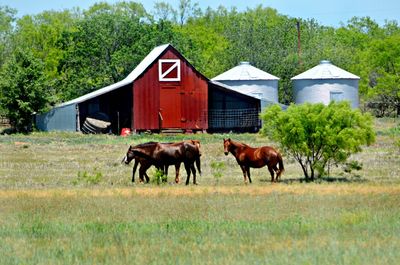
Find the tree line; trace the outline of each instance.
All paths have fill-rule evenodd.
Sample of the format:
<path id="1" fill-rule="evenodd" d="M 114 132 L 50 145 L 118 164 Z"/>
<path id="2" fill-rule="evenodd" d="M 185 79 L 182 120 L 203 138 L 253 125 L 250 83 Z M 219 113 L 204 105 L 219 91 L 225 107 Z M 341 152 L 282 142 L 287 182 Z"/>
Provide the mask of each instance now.
<path id="1" fill-rule="evenodd" d="M 161 44 L 170 43 L 182 53 L 194 67 L 206 76 L 211 78 L 235 66 L 241 61 L 250 61 L 254 66 L 279 77 L 279 97 L 281 103 L 288 104 L 292 101 L 292 85 L 290 78 L 314 66 L 324 59 L 361 77 L 360 84 L 360 94 L 362 105 L 380 116 L 400 113 L 400 28 L 397 21 L 388 21 L 382 26 L 368 17 L 355 17 L 338 27 L 323 26 L 315 20 L 289 17 L 270 7 L 259 6 L 239 12 L 236 8 L 228 9 L 224 7 L 200 9 L 198 4 L 189 0 L 181 0 L 176 8 L 165 2 L 157 2 L 150 13 L 138 2 L 119 2 L 115 4 L 100 2 L 85 10 L 77 8 L 60 11 L 45 11 L 36 15 L 28 15 L 18 18 L 16 9 L 0 5 L 0 115 L 7 116 L 17 130 L 25 130 L 32 113 L 43 111 L 58 103 L 66 101 L 119 81 L 128 75 L 153 48 Z"/>

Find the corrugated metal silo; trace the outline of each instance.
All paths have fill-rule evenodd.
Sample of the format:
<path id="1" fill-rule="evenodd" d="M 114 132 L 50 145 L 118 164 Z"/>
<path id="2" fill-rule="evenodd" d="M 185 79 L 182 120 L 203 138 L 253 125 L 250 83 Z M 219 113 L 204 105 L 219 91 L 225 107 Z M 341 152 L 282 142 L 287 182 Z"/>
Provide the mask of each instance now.
<path id="1" fill-rule="evenodd" d="M 224 84 L 228 86 L 232 89 L 238 92 L 258 98 L 261 100 L 261 108 L 263 108 L 267 105 L 271 103 L 278 103 L 278 82 L 279 78 L 257 68 L 253 66 L 248 62 L 241 62 L 239 65 L 217 76 L 212 79 L 213 81 L 217 81 Z"/>
<path id="2" fill-rule="evenodd" d="M 346 71 L 332 64 L 330 61 L 322 60 L 320 64 L 292 78 L 293 84 L 295 104 L 299 104 L 307 102 L 312 103 L 322 103 L 327 105 L 332 101 L 339 101 L 346 100 L 350 102 L 352 108 L 357 108 L 359 104 L 358 86 L 360 77 Z"/>

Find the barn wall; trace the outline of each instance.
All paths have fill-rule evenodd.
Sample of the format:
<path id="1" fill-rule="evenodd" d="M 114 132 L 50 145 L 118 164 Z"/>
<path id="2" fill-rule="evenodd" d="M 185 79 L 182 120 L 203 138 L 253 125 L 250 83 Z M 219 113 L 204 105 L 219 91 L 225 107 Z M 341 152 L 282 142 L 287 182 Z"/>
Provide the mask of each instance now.
<path id="1" fill-rule="evenodd" d="M 133 128 L 136 130 L 158 130 L 166 124 L 171 124 L 173 128 L 200 130 L 208 129 L 207 113 L 208 107 L 208 87 L 207 80 L 187 63 L 184 58 L 170 48 L 160 59 L 180 59 L 181 67 L 181 81 L 169 81 L 167 82 L 159 81 L 158 64 L 158 60 L 141 76 L 134 82 L 133 89 Z M 168 103 L 165 98 L 160 98 L 161 94 L 165 95 L 178 102 L 171 102 L 171 107 L 180 108 L 172 114 L 176 116 L 170 117 L 171 113 L 160 108 L 160 101 Z M 164 120 L 161 122 L 159 112 Z M 164 93 L 171 93 L 170 95 Z"/>
<path id="2" fill-rule="evenodd" d="M 355 79 L 342 79 L 310 80 L 307 79 L 303 80 L 294 80 L 294 92 L 295 102 L 299 104 L 307 102 L 312 103 L 322 103 L 326 105 L 330 104 L 331 98 L 331 93 L 341 93 L 341 100 L 348 100 L 351 104 L 352 108 L 357 108 L 359 105 L 358 84 L 359 80 Z"/>
<path id="3" fill-rule="evenodd" d="M 260 129 L 261 123 L 259 118 L 260 108 L 260 100 L 255 98 L 239 94 L 235 92 L 220 88 L 210 83 L 209 88 L 209 132 L 224 132 L 228 131 L 249 132 L 254 132 Z"/>
<path id="4" fill-rule="evenodd" d="M 41 114 L 37 114 L 35 119 L 36 126 L 39 130 L 46 131 L 77 131 L 77 113 L 75 104 L 65 106 L 61 107 L 56 107 L 46 113 Z"/>

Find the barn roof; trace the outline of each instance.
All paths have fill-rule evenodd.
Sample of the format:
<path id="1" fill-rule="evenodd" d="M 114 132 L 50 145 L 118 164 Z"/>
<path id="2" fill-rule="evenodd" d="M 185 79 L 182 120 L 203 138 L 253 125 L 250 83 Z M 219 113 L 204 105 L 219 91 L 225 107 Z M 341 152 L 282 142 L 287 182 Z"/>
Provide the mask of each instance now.
<path id="1" fill-rule="evenodd" d="M 214 80 L 218 81 L 235 80 L 279 80 L 279 78 L 266 72 L 259 69 L 253 66 L 248 62 L 240 62 L 239 65 L 238 65 L 227 71 L 211 79 Z"/>
<path id="2" fill-rule="evenodd" d="M 359 79 L 361 78 L 357 76 L 338 67 L 332 64 L 330 61 L 326 60 L 322 60 L 318 65 L 290 79 L 293 80 L 316 79 Z"/>
<path id="3" fill-rule="evenodd" d="M 74 99 L 58 105 L 58 107 L 66 106 L 68 105 L 80 103 L 85 101 L 107 93 L 122 87 L 131 83 L 139 77 L 169 46 L 173 47 L 169 44 L 165 44 L 156 47 L 145 57 L 127 77 L 122 80 L 118 82 L 102 88 Z"/>

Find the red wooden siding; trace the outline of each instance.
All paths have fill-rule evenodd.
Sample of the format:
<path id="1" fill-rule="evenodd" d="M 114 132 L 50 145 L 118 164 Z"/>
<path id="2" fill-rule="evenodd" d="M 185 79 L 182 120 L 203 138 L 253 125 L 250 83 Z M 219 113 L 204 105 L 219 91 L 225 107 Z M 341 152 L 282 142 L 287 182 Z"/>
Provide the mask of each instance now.
<path id="1" fill-rule="evenodd" d="M 133 88 L 133 129 L 138 130 L 158 130 L 164 128 L 178 128 L 190 130 L 204 130 L 208 129 L 207 110 L 208 112 L 208 84 L 206 78 L 198 72 L 173 48 L 168 48 L 166 52 L 159 58 L 138 78 L 134 81 Z M 181 77 L 180 81 L 159 81 L 159 72 L 158 59 L 180 59 L 180 65 Z M 175 77 L 178 69 L 173 69 L 166 77 Z M 160 116 L 160 112 L 163 119 L 160 123 Z M 168 67 L 167 63 L 164 67 Z"/>

